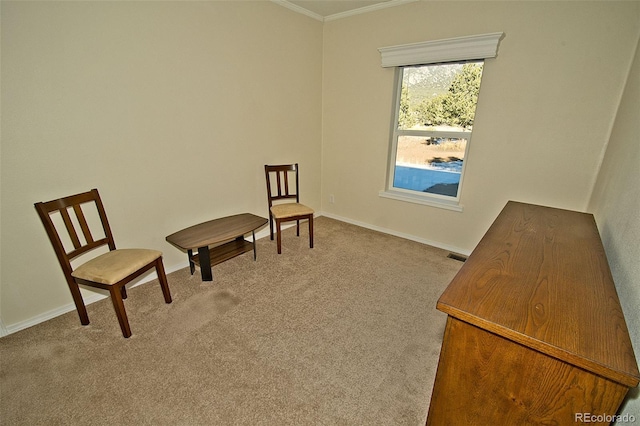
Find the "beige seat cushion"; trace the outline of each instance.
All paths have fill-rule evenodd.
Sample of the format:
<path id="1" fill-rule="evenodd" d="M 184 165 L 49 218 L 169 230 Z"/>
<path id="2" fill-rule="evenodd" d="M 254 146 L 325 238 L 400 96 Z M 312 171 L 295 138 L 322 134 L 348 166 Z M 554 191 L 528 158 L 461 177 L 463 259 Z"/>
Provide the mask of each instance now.
<path id="1" fill-rule="evenodd" d="M 271 208 L 271 212 L 274 218 L 283 219 L 291 217 L 312 214 L 314 213 L 314 210 L 302 204 L 296 203 L 287 203 L 283 204 L 273 205 Z"/>
<path id="2" fill-rule="evenodd" d="M 162 252 L 149 249 L 117 249 L 101 255 L 85 263 L 72 272 L 73 277 L 85 280 L 107 284 L 114 284 L 162 256 Z"/>

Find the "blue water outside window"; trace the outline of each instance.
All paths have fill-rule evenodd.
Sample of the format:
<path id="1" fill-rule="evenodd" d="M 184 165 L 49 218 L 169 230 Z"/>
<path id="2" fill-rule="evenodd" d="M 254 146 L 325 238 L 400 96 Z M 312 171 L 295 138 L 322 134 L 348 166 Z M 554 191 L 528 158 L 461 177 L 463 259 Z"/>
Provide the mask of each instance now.
<path id="1" fill-rule="evenodd" d="M 460 172 L 440 170 L 407 166 L 396 166 L 393 186 L 397 188 L 455 197 L 457 194 L 460 181 Z"/>

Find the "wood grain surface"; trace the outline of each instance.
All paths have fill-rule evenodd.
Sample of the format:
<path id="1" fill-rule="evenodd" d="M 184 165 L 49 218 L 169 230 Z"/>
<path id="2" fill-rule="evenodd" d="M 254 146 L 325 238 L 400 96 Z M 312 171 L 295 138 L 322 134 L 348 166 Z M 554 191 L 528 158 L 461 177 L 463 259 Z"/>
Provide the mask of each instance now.
<path id="1" fill-rule="evenodd" d="M 437 308 L 448 314 L 448 318 L 427 420 L 427 425 L 479 425 L 502 424 L 525 425 L 576 424 L 583 413 L 615 416 L 629 388 L 637 386 L 640 376 L 623 314 L 594 218 L 588 214 L 509 201 L 438 301 Z"/>
<path id="2" fill-rule="evenodd" d="M 565 425 L 580 424 L 575 417 L 581 413 L 615 414 L 628 389 L 627 387 L 506 339 L 449 316 L 436 380 L 437 385 L 432 395 L 428 424 L 432 426 L 439 425 Z M 608 421 L 593 424 L 609 425 Z"/>
<path id="3" fill-rule="evenodd" d="M 244 213 L 212 220 L 183 229 L 166 237 L 167 241 L 181 249 L 185 250 L 198 248 L 222 243 L 234 239 L 239 236 L 249 233 L 258 228 L 267 224 L 268 219 L 248 213 Z"/>
<path id="4" fill-rule="evenodd" d="M 437 306 L 439 310 L 476 326 L 630 387 L 637 386 L 640 376 L 625 321 L 593 215 L 509 201 L 500 214 L 439 300 Z"/>

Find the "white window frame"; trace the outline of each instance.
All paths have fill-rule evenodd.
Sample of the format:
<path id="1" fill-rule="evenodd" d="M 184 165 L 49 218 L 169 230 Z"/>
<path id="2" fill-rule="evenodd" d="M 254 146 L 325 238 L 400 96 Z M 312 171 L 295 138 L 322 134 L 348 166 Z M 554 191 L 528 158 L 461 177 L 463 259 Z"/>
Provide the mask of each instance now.
<path id="1" fill-rule="evenodd" d="M 443 208 L 456 211 L 462 211 L 463 207 L 460 203 L 460 196 L 472 132 L 450 132 L 418 130 L 403 130 L 398 128 L 398 120 L 403 67 L 408 66 L 426 65 L 451 62 L 463 62 L 497 57 L 498 44 L 504 33 L 494 33 L 388 47 L 378 49 L 381 54 L 382 62 L 382 67 L 388 68 L 392 67 L 396 68 L 395 81 L 394 114 L 391 129 L 391 138 L 389 150 L 386 188 L 378 193 L 382 197 Z M 414 136 L 432 136 L 468 139 L 460 178 L 458 191 L 456 197 L 448 196 L 393 187 L 396 163 L 397 145 L 398 137 L 403 135 Z"/>

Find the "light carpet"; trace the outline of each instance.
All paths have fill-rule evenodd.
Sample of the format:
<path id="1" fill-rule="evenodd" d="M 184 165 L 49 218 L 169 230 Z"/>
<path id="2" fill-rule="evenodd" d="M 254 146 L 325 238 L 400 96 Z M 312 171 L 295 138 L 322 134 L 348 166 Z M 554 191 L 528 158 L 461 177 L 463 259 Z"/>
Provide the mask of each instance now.
<path id="1" fill-rule="evenodd" d="M 125 303 L 133 335 L 123 339 L 109 298 L 87 306 L 91 325 L 81 326 L 75 311 L 0 339 L 0 424 L 7 425 L 424 425 L 435 374 L 446 315 L 434 309 L 438 298 L 463 263 L 447 258 L 447 251 L 320 216 L 315 222 L 315 248 L 309 249 L 306 223 L 297 238 L 293 227 L 283 231 L 283 253 L 277 256 L 275 241 L 264 238 L 257 241 L 257 262 L 250 252 L 213 267 L 214 282 L 202 282 L 198 271 L 192 276 L 186 268 L 167 275 L 174 303 L 165 305 L 157 280 L 132 288 Z"/>

